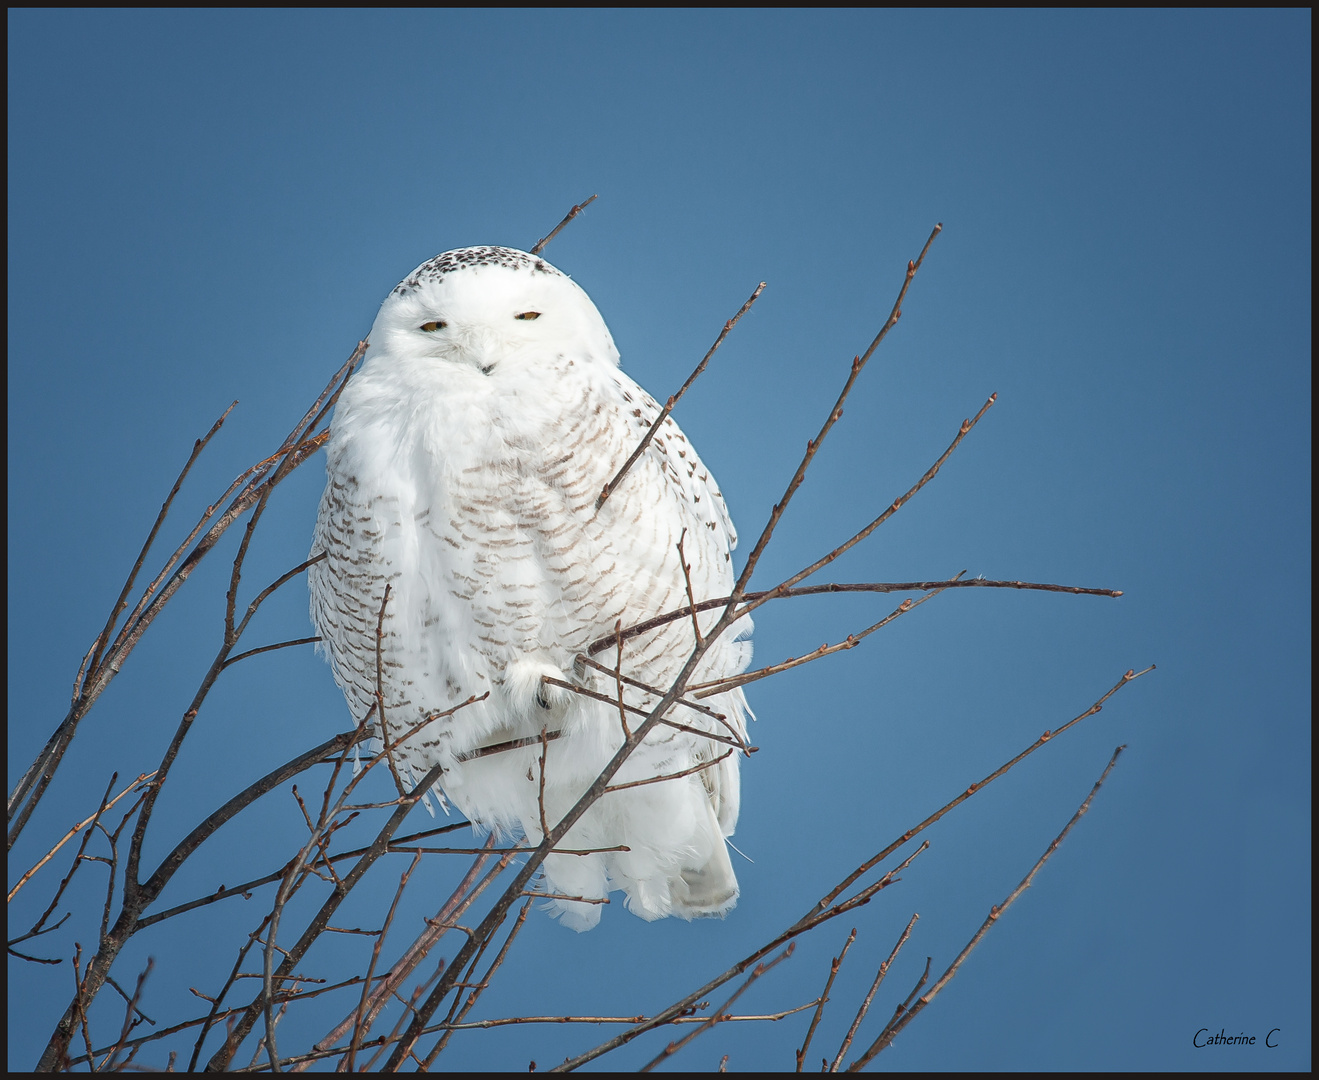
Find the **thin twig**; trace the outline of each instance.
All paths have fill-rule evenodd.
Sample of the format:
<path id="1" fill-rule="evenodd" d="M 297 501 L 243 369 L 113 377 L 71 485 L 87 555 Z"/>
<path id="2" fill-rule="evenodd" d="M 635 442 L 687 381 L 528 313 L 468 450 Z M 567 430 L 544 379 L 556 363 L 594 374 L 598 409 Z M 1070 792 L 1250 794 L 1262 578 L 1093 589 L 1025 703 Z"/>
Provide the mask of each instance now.
<path id="1" fill-rule="evenodd" d="M 223 663 L 222 668 L 227 668 L 241 660 L 260 654 L 290 647 L 317 643 L 323 640 L 318 636 L 289 640 L 248 650 L 231 657 Z"/>
<path id="2" fill-rule="evenodd" d="M 391 592 L 391 585 L 386 583 L 377 619 L 375 657 L 375 691 L 377 714 L 380 726 L 384 753 L 397 791 L 400 797 L 406 796 L 406 790 L 393 757 L 386 717 L 383 686 L 383 663 L 382 659 L 384 618 Z"/>
<path id="3" fill-rule="evenodd" d="M 804 481 L 806 474 L 820 447 L 842 415 L 844 405 L 862 371 L 878 347 L 901 316 L 901 307 L 910 286 L 934 240 L 941 233 L 942 224 L 936 224 L 918 258 L 909 262 L 905 277 L 889 317 L 864 353 L 854 358 L 848 378 L 815 439 L 808 440 L 805 454 L 779 502 L 774 505 L 770 517 L 752 549 L 736 582 L 730 602 L 730 607 L 741 601 L 757 565 L 783 515 L 796 492 Z"/>
<path id="4" fill-rule="evenodd" d="M 690 607 L 691 619 L 694 637 L 698 645 L 704 645 L 704 639 L 700 630 L 695 604 L 696 603 L 692 587 L 690 575 L 691 566 L 686 562 L 683 546 L 687 530 L 684 526 L 677 544 L 680 565 L 683 572 L 685 587 Z"/>
<path id="5" fill-rule="evenodd" d="M 160 611 L 229 528 L 323 443 L 323 438 L 303 438 L 320 423 L 337 400 L 367 346 L 364 340 L 330 381 L 310 409 L 293 428 L 276 456 L 244 472 L 206 512 L 185 540 L 167 560 L 165 566 L 145 590 L 111 646 L 107 648 L 94 669 L 88 666 L 74 704 L 8 798 L 9 829 L 8 844 L 11 849 L 51 782 L 82 720 L 112 679 Z M 66 1055 L 68 1042 L 72 1035 L 73 1016 L 66 1012 L 40 1064 L 51 1069 Z M 213 518 L 217 509 L 247 480 L 246 485 L 198 540 L 198 534 Z M 93 994 L 101 986 L 101 960 L 93 959 Z M 277 458 L 282 463 L 268 476 L 269 463 Z"/>
<path id="6" fill-rule="evenodd" d="M 130 793 L 139 789 L 141 784 L 150 780 L 155 776 L 154 772 L 139 775 L 131 784 L 107 803 L 103 801 L 94 814 L 82 821 L 75 824 L 56 843 L 30 870 L 26 872 L 8 893 L 7 902 L 12 901 L 17 892 L 59 851 L 62 846 L 85 828 L 95 825 L 102 815 Z"/>
<path id="7" fill-rule="evenodd" d="M 878 893 L 900 879 L 896 876 L 929 847 L 924 842 L 913 853 L 878 880 L 854 896 L 822 912 L 810 912 L 788 929 L 699 989 L 638 1024 L 579 1056 L 564 1062 L 550 1071 L 573 1071 L 582 1065 L 626 1044 L 645 1032 L 672 1022 L 674 1018 L 688 1014 L 703 998 L 781 946 L 831 920 L 867 904 Z"/>
<path id="8" fill-rule="evenodd" d="M 75 704 L 81 692 L 83 675 L 87 669 L 94 670 L 98 667 L 104 644 L 109 641 L 116 623 L 127 604 L 127 598 L 175 498 L 192 467 L 211 439 L 220 429 L 238 403 L 235 399 L 224 411 L 202 438 L 195 440 L 193 449 L 165 500 L 117 599 L 105 626 L 97 638 L 89 658 L 80 669 L 78 678 L 75 683 L 73 698 Z"/>
<path id="9" fill-rule="evenodd" d="M 745 684 L 780 673 L 838 652 L 852 649 L 868 636 L 936 596 L 943 590 L 934 590 L 915 600 L 907 598 L 892 612 L 874 624 L 854 634 L 849 634 L 844 641 L 831 645 L 826 643 L 810 653 L 730 678 L 695 684 L 689 687 L 689 691 L 699 699 L 716 695 Z"/>
<path id="10" fill-rule="evenodd" d="M 1054 592 L 1115 598 L 1123 595 L 1122 590 L 1115 590 L 1019 581 L 975 578 L 936 581 L 843 583 L 831 583 L 819 585 L 748 592 L 741 597 L 746 603 L 846 592 L 883 593 L 943 590 L 965 588 L 988 588 Z M 690 607 L 684 606 L 621 630 L 624 641 L 676 621 L 689 617 Z M 586 655 L 593 656 L 614 645 L 618 634 L 615 632 L 588 645 Z M 699 601 L 695 606 L 698 612 L 726 607 L 732 595 Z M 737 614 L 745 614 L 748 609 L 743 607 Z"/>
<path id="11" fill-rule="evenodd" d="M 896 1035 L 919 1014 L 955 976 L 965 960 L 999 918 L 1022 894 L 1032 883 L 1035 876 L 1057 849 L 1075 825 L 1088 810 L 1095 795 L 1106 780 L 1126 746 L 1117 746 L 1104 770 L 1076 812 L 1018 885 L 1001 904 L 992 906 L 986 919 L 967 944 L 932 987 L 911 1008 L 901 1008 L 875 1041 L 860 1058 L 849 1067 L 849 1071 L 859 1071 L 887 1046 L 891 1044 Z"/>
<path id="12" fill-rule="evenodd" d="M 676 1042 L 670 1043 L 654 1058 L 641 1068 L 640 1072 L 648 1072 L 680 1050 L 693 1040 L 723 1020 L 726 1015 L 726 1011 L 749 986 L 778 964 L 792 955 L 795 949 L 794 941 L 780 955 L 770 962 L 759 964 L 739 988 L 697 1029 Z"/>
<path id="13" fill-rule="evenodd" d="M 356 1013 L 346 1067 L 349 1072 L 355 1071 L 356 1056 L 363 1038 L 370 1033 L 364 1022 L 373 977 L 385 937 L 391 925 L 403 893 L 412 874 L 422 858 L 418 853 L 401 876 L 396 892 L 381 930 L 376 934 L 367 973 L 365 978 Z"/>
<path id="14" fill-rule="evenodd" d="M 871 859 L 860 866 L 816 905 L 821 909 L 826 908 L 852 884 L 876 865 L 963 802 L 1003 775 L 1041 747 L 1083 720 L 1101 711 L 1105 702 L 1127 684 L 1154 669 L 1153 665 L 1139 672 L 1129 669 L 1118 682 L 1085 711 L 1055 730 L 1047 730 L 1033 743 L 979 782 L 973 784 L 919 824 L 905 833 Z"/>
<path id="15" fill-rule="evenodd" d="M 634 1024 L 646 1020 L 645 1015 L 623 1016 L 544 1015 L 540 1016 L 520 1016 L 451 1023 L 438 1023 L 424 1028 L 423 1035 L 443 1031 L 483 1030 L 530 1024 L 562 1025 L 567 1024 Z M 796 1007 L 773 1013 L 722 1015 L 719 1023 L 756 1023 L 775 1022 L 816 1007 L 819 1001 L 813 1000 Z M 345 1048 L 337 1047 L 286 1058 L 281 1061 L 282 1066 L 304 1067 L 318 1060 L 343 1054 Z M 670 1025 L 706 1024 L 709 1018 L 704 1016 L 684 1016 L 668 1021 Z M 388 1036 L 381 1036 L 367 1042 L 363 1046 L 386 1046 L 394 1040 L 395 1032 Z M 364 1069 L 371 1072 L 372 1062 L 368 1062 Z M 71 1063 L 80 1064 L 80 1058 Z M 419 993 L 425 986 L 417 988 Z M 257 1069 L 243 1071 L 264 1071 Z"/>
<path id="16" fill-rule="evenodd" d="M 622 633 L 622 622 L 620 617 L 615 624 L 617 646 L 615 667 L 613 672 L 616 685 L 617 703 L 621 729 L 624 739 L 630 738 L 630 731 L 627 723 L 624 696 L 624 677 L 622 673 L 623 640 Z M 584 662 L 603 670 L 602 666 L 584 656 L 577 657 Z"/>
<path id="17" fill-rule="evenodd" d="M 830 1072 L 837 1072 L 853 1039 L 870 1007 L 874 997 L 896 956 L 908 939 L 915 923 L 920 916 L 914 913 L 889 955 L 880 965 L 875 978 L 869 991 L 863 1000 L 855 1018 L 846 1035 L 829 1069 Z"/>
<path id="18" fill-rule="evenodd" d="M 731 330 L 754 303 L 766 286 L 766 282 L 760 282 L 751 295 L 732 319 L 726 322 L 716 340 L 676 394 L 669 398 L 636 448 L 611 480 L 604 485 L 595 503 L 597 511 L 617 488 L 632 467 L 645 451 L 675 406 L 695 380 L 705 369 L 711 359 Z"/>
<path id="19" fill-rule="evenodd" d="M 820 997 L 802 1046 L 796 1053 L 796 1072 L 802 1072 L 805 1057 L 816 1029 L 821 1019 L 824 1007 L 829 1000 L 829 993 L 843 961 L 848 951 L 856 938 L 857 930 L 853 927 L 838 956 L 832 959 L 829 976 Z"/>
<path id="20" fill-rule="evenodd" d="M 735 747 L 748 753 L 756 750 L 737 737 L 732 738 L 690 726 L 662 717 L 658 722 L 664 726 Z M 613 699 L 584 687 L 548 676 L 542 676 L 542 682 L 569 690 L 575 693 L 614 706 Z M 492 753 L 498 750 L 517 748 L 518 745 L 533 745 L 537 740 L 516 740 L 511 743 L 499 744 L 498 748 L 482 748 L 482 753 Z M 623 710 L 645 717 L 650 715 L 649 710 L 625 704 Z M 698 704 L 681 698 L 677 703 L 702 711 L 710 711 Z M 711 714 L 732 732 L 731 727 L 719 713 Z M 553 737 L 561 733 L 551 733 Z"/>
<path id="21" fill-rule="evenodd" d="M 271 973 L 270 984 L 292 975 L 303 956 L 320 935 L 339 906 L 374 862 L 385 853 L 394 833 L 415 804 L 438 780 L 444 768 L 437 764 L 427 774 L 404 803 L 397 808 L 378 833 L 372 845 L 343 880 L 343 884 L 331 893 L 293 947 L 287 951 L 278 971 Z M 265 1009 L 266 989 L 254 1000 L 234 1026 L 235 1045 L 241 1044 Z M 223 1049 L 212 1060 L 208 1068 L 219 1068 L 225 1060 Z M 365 769 L 353 783 L 368 775 Z M 273 941 L 273 929 L 267 935 Z"/>
<path id="22" fill-rule="evenodd" d="M 502 964 L 513 942 L 526 920 L 532 901 L 530 896 L 522 907 L 503 945 L 478 985 L 470 990 L 466 1002 L 456 1015 L 453 1021 L 424 1061 L 423 1068 L 428 1070 L 433 1061 L 445 1047 L 457 1025 L 461 1024 L 483 992 L 489 985 L 494 974 Z"/>
<path id="23" fill-rule="evenodd" d="M 145 968 L 138 976 L 134 992 L 128 1003 L 119 1039 L 97 1071 L 115 1071 L 115 1058 L 123 1050 L 129 1034 L 136 1025 L 134 1017 L 144 984 L 154 966 L 154 960 L 149 957 Z"/>
<path id="24" fill-rule="evenodd" d="M 544 799 L 546 776 L 546 765 L 548 745 L 547 731 L 543 727 L 540 735 L 541 747 L 541 752 L 539 764 L 538 787 L 538 810 L 542 837 L 549 836 L 550 830 L 546 818 L 545 803 Z"/>
<path id="25" fill-rule="evenodd" d="M 734 752 L 730 749 L 713 760 L 672 773 L 659 775 L 645 779 L 609 785 L 605 789 L 606 794 L 630 788 L 662 782 L 687 776 L 711 768 L 728 758 Z"/>
<path id="26" fill-rule="evenodd" d="M 458 885 L 433 918 L 425 920 L 427 926 L 373 990 L 363 1021 L 369 1028 L 393 995 L 453 924 L 505 867 L 512 854 L 504 855 L 491 873 L 478 881 L 482 870 L 492 854 L 495 838 L 493 834 L 487 838 L 486 849 L 474 862 Z M 350 1015 L 314 1045 L 315 1049 L 327 1051 L 345 1035 L 354 1022 L 355 1014 Z"/>
<path id="27" fill-rule="evenodd" d="M 592 659 L 584 653 L 579 653 L 575 658 L 575 662 L 580 662 L 630 686 L 640 689 L 657 698 L 663 696 L 663 690 L 624 674 L 616 668 L 609 668 Z M 731 733 L 735 731 L 728 723 L 726 715 L 700 703 L 687 698 L 680 698 L 677 703 L 682 706 L 707 715 L 723 724 Z"/>
<path id="28" fill-rule="evenodd" d="M 974 417 L 963 421 L 957 434 L 947 448 L 914 485 L 896 499 L 877 517 L 847 540 L 816 561 L 783 581 L 765 597 L 748 603 L 742 610 L 742 615 L 755 609 L 774 597 L 779 590 L 791 588 L 837 559 L 868 536 L 891 517 L 937 475 L 939 471 L 969 432 L 975 427 L 996 400 L 997 394 L 992 394 Z"/>
<path id="29" fill-rule="evenodd" d="M 561 222 L 546 236 L 536 242 L 531 248 L 529 254 L 540 256 L 544 249 L 558 234 L 562 229 L 598 197 L 598 193 L 592 195 L 581 203 L 573 206 Z"/>

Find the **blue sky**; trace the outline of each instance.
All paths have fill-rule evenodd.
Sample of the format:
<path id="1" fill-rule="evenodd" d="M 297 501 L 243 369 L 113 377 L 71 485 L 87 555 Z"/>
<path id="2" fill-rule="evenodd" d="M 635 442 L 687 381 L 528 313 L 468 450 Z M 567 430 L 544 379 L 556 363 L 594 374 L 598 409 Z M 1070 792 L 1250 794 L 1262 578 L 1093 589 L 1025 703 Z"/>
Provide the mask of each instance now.
<path id="1" fill-rule="evenodd" d="M 879 1065 L 907 1069 L 1006 1068 L 1308 1069 L 1310 1065 L 1310 17 L 1308 12 L 11 12 L 9 18 L 9 783 L 61 719 L 75 673 L 190 445 L 234 398 L 241 402 L 187 485 L 162 551 L 239 470 L 268 454 L 362 335 L 391 285 L 435 252 L 476 243 L 528 247 L 589 193 L 601 196 L 546 252 L 596 300 L 634 378 L 659 398 L 672 392 L 760 279 L 769 287 L 676 414 L 721 485 L 742 535 L 755 536 L 935 221 L 945 224 L 903 311 L 781 528 L 756 580 L 771 584 L 841 541 L 913 482 L 992 391 L 999 401 L 930 487 L 832 570 L 828 580 L 903 580 L 973 574 L 1123 589 L 1121 600 L 983 591 L 944 594 L 848 653 L 750 689 L 760 751 L 744 768 L 739 907 L 724 921 L 642 923 L 615 904 L 587 936 L 534 916 L 476 1016 L 542 1009 L 641 1013 L 694 988 L 799 916 L 835 879 L 1038 736 L 1083 710 L 1129 668 L 1159 667 L 940 824 L 902 882 L 851 918 L 820 930 L 738 1004 L 767 1013 L 813 999 L 849 927 L 859 932 L 812 1051 L 831 1055 L 879 963 L 913 912 L 922 916 L 859 1038 L 877 1031 L 930 956 L 940 972 L 1065 823 L 1120 742 L 1129 748 L 1089 813 L 1029 890 Z M 11 863 L 11 882 L 40 854 L 39 841 L 89 813 L 113 768 L 129 776 L 153 767 L 217 644 L 230 542 L 172 604 L 95 709 Z M 347 713 L 326 666 L 306 648 L 254 659 L 216 688 L 182 757 L 151 856 L 255 775 L 343 727 Z M 156 956 L 143 1007 L 175 1017 L 188 985 L 215 984 L 270 901 L 265 892 L 213 921 L 176 919 L 133 941 L 116 973 L 125 982 Z M 297 827 L 288 800 L 217 835 L 177 899 L 286 859 Z M 884 601 L 855 597 L 761 610 L 755 643 L 762 662 L 798 654 L 875 621 Z M 446 1067 L 541 1067 L 604 1039 L 604 1030 L 557 1027 L 473 1032 L 453 1040 Z M 313 461 L 279 490 L 248 566 L 253 588 L 305 558 L 323 473 Z M 799 1015 L 771 1027 L 726 1024 L 676 1057 L 679 1068 L 790 1068 L 807 1022 Z M 70 971 L 10 962 L 9 1065 L 29 1068 L 67 999 Z M 253 626 L 254 644 L 308 634 L 303 586 L 290 585 Z M 1197 1029 L 1276 1036 L 1279 1047 L 1192 1048 Z M 440 898 L 457 862 L 423 883 L 408 927 Z M 21 892 L 11 932 L 46 903 L 50 876 Z M 47 948 L 64 957 L 96 932 L 74 920 Z M 392 868 L 359 910 L 365 925 L 393 894 Z M 654 1039 L 605 1061 L 634 1068 L 663 1044 Z"/>

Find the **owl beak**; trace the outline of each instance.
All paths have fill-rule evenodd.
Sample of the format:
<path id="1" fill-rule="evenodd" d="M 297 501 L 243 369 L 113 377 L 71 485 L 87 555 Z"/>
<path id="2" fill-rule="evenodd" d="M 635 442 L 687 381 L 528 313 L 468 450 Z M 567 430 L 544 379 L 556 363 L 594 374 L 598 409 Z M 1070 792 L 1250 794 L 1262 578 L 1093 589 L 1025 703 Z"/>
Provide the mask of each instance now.
<path id="1" fill-rule="evenodd" d="M 462 335 L 462 341 L 464 357 L 468 360 L 484 374 L 490 374 L 496 365 L 499 346 L 500 342 L 492 331 L 484 327 L 472 327 Z"/>

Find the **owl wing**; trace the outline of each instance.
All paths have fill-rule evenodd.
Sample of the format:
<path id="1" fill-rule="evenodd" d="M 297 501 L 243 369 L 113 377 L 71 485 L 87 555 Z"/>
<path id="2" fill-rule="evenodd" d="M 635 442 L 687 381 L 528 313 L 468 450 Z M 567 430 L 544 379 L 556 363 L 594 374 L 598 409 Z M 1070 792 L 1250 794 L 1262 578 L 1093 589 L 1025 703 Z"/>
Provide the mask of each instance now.
<path id="1" fill-rule="evenodd" d="M 670 415 L 665 420 L 646 451 L 677 483 L 684 497 L 685 509 L 699 523 L 715 532 L 725 551 L 734 550 L 739 540 L 720 489 L 692 445 Z M 612 372 L 624 409 L 634 421 L 638 443 L 662 410 L 662 406 L 649 394 L 619 369 Z"/>
<path id="2" fill-rule="evenodd" d="M 677 496 L 675 509 L 684 519 L 688 529 L 705 535 L 699 546 L 688 541 L 687 558 L 692 564 L 692 587 L 698 599 L 729 594 L 735 581 L 730 554 L 739 540 L 721 491 L 710 472 L 671 416 L 666 418 L 645 452 L 673 485 Z M 739 814 L 738 753 L 699 774 L 721 832 L 730 836 Z M 751 619 L 745 616 L 711 648 L 702 678 L 727 677 L 745 671 L 751 660 Z M 618 369 L 613 374 L 629 419 L 638 443 L 662 410 L 661 404 Z M 742 740 L 747 739 L 747 721 L 753 717 L 740 687 L 707 699 L 705 703 L 723 715 Z M 697 763 L 715 760 L 728 748 L 724 743 L 702 742 L 693 753 Z M 704 727 L 709 721 L 692 712 L 681 717 L 682 721 Z M 717 862 L 727 861 L 721 845 Z M 711 730 L 727 731 L 716 724 Z"/>

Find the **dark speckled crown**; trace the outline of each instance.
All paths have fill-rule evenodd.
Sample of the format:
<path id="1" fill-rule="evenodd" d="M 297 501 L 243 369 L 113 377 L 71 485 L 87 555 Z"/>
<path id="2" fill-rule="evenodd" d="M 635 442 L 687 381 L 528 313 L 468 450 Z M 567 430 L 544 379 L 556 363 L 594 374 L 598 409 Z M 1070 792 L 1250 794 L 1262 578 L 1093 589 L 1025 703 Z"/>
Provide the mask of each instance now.
<path id="1" fill-rule="evenodd" d="M 519 250 L 501 247 L 469 247 L 441 253 L 420 266 L 393 289 L 394 295 L 404 295 L 419 288 L 423 285 L 440 281 L 448 274 L 480 266 L 498 266 L 514 270 L 527 270 L 532 273 L 542 273 L 563 276 L 561 272 L 538 257 Z"/>

